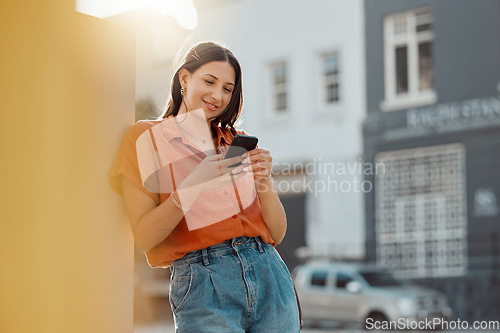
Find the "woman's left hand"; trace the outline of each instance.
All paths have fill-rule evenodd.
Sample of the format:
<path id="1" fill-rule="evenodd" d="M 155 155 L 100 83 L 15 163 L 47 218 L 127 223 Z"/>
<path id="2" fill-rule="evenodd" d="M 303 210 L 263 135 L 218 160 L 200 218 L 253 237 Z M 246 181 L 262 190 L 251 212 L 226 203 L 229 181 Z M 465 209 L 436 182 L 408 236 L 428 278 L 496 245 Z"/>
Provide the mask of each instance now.
<path id="1" fill-rule="evenodd" d="M 250 159 L 255 180 L 259 183 L 263 183 L 271 179 L 272 163 L 272 158 L 268 150 L 261 148 L 257 148 L 247 152 Z"/>

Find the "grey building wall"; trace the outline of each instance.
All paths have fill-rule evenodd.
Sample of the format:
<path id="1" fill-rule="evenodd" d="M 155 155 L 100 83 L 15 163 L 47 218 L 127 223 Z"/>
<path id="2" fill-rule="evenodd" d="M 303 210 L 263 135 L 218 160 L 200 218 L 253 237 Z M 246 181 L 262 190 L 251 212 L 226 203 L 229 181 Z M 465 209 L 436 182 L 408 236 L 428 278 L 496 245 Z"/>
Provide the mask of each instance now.
<path id="1" fill-rule="evenodd" d="M 435 18 L 433 29 L 435 33 L 434 53 L 435 69 L 435 88 L 438 94 L 438 103 L 445 103 L 465 99 L 489 96 L 497 94 L 497 86 L 500 76 L 500 2 L 496 0 L 483 0 L 479 1 L 463 0 L 441 0 L 437 1 L 423 0 L 365 0 L 365 19 L 367 75 L 367 112 L 380 112 L 378 106 L 380 101 L 384 98 L 383 71 L 383 19 L 385 15 L 427 6 L 432 7 L 432 11 Z"/>
<path id="2" fill-rule="evenodd" d="M 455 0 L 426 1 L 422 0 L 366 0 L 365 5 L 367 118 L 364 124 L 364 157 L 366 162 L 374 162 L 376 153 L 459 142 L 465 146 L 465 180 L 467 213 L 468 265 L 467 273 L 463 277 L 419 279 L 414 282 L 442 290 L 449 296 L 456 317 L 466 320 L 494 319 L 500 312 L 500 294 L 497 287 L 500 280 L 500 215 L 482 216 L 475 213 L 478 189 L 489 188 L 496 190 L 496 201 L 500 196 L 500 175 L 497 170 L 500 163 L 500 113 L 491 106 L 498 102 L 500 74 L 500 0 L 473 1 Z M 471 126 L 464 126 L 462 130 L 441 130 L 448 125 L 445 120 L 440 130 L 438 125 L 428 128 L 427 134 L 401 135 L 396 138 L 387 134 L 397 130 L 401 133 L 408 129 L 409 113 L 421 110 L 426 107 L 385 112 L 378 107 L 384 98 L 384 37 L 383 22 L 386 15 L 430 5 L 434 17 L 433 30 L 435 36 L 433 44 L 434 76 L 434 87 L 438 100 L 428 113 L 436 113 L 439 106 L 461 106 L 463 102 L 477 100 L 481 103 L 493 102 L 483 108 L 483 113 L 491 109 L 492 114 L 486 117 L 470 119 Z M 376 260 L 375 239 L 375 190 L 365 195 L 367 261 Z M 366 180 L 375 182 L 375 177 L 367 175 Z"/>

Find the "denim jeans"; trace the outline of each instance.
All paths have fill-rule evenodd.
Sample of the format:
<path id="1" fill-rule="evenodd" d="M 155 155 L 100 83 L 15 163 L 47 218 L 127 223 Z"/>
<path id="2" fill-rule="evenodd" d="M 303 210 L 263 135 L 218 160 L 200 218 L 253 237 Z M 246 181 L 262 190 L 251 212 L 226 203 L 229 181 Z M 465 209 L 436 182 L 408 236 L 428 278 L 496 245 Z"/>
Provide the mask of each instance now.
<path id="1" fill-rule="evenodd" d="M 272 245 L 263 243 L 260 238 L 237 237 L 217 245 L 189 253 L 174 262 L 171 267 L 170 303 L 174 316 L 176 333 L 268 333 L 293 333 L 300 332 L 300 326 L 296 298 L 290 273 L 278 253 Z"/>

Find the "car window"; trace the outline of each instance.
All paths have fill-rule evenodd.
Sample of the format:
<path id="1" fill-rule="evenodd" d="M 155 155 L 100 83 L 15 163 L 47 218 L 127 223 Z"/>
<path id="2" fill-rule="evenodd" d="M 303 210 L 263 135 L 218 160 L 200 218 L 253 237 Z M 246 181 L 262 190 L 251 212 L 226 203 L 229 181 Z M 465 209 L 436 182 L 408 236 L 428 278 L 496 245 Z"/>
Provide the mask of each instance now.
<path id="1" fill-rule="evenodd" d="M 370 286 L 398 286 L 402 284 L 389 273 L 387 272 L 378 271 L 375 271 L 371 272 L 360 272 L 361 275 L 366 281 Z"/>
<path id="2" fill-rule="evenodd" d="M 336 278 L 336 287 L 345 289 L 347 284 L 351 281 L 353 280 L 349 274 L 342 272 L 338 272 Z"/>
<path id="3" fill-rule="evenodd" d="M 327 283 L 327 272 L 325 271 L 314 271 L 311 276 L 311 285 L 314 286 L 321 287 L 325 287 Z"/>

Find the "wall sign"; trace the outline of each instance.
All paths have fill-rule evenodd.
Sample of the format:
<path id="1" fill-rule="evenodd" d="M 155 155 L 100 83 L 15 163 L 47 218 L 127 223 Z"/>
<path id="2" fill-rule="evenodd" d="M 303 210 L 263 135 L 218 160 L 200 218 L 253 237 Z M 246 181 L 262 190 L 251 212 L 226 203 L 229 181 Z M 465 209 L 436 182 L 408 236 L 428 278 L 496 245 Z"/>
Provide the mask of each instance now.
<path id="1" fill-rule="evenodd" d="M 409 138 L 443 133 L 465 131 L 484 128 L 500 126 L 500 95 L 487 98 L 466 100 L 461 102 L 444 103 L 422 108 L 413 108 L 406 111 L 406 126 L 385 131 L 383 135 L 384 139 L 389 140 L 393 140 Z"/>
<path id="2" fill-rule="evenodd" d="M 490 187 L 486 188 L 482 187 L 475 190 L 474 195 L 474 204 L 473 215 L 476 217 L 490 217 L 497 216 L 500 211 L 497 198 L 494 192 L 493 188 Z"/>

